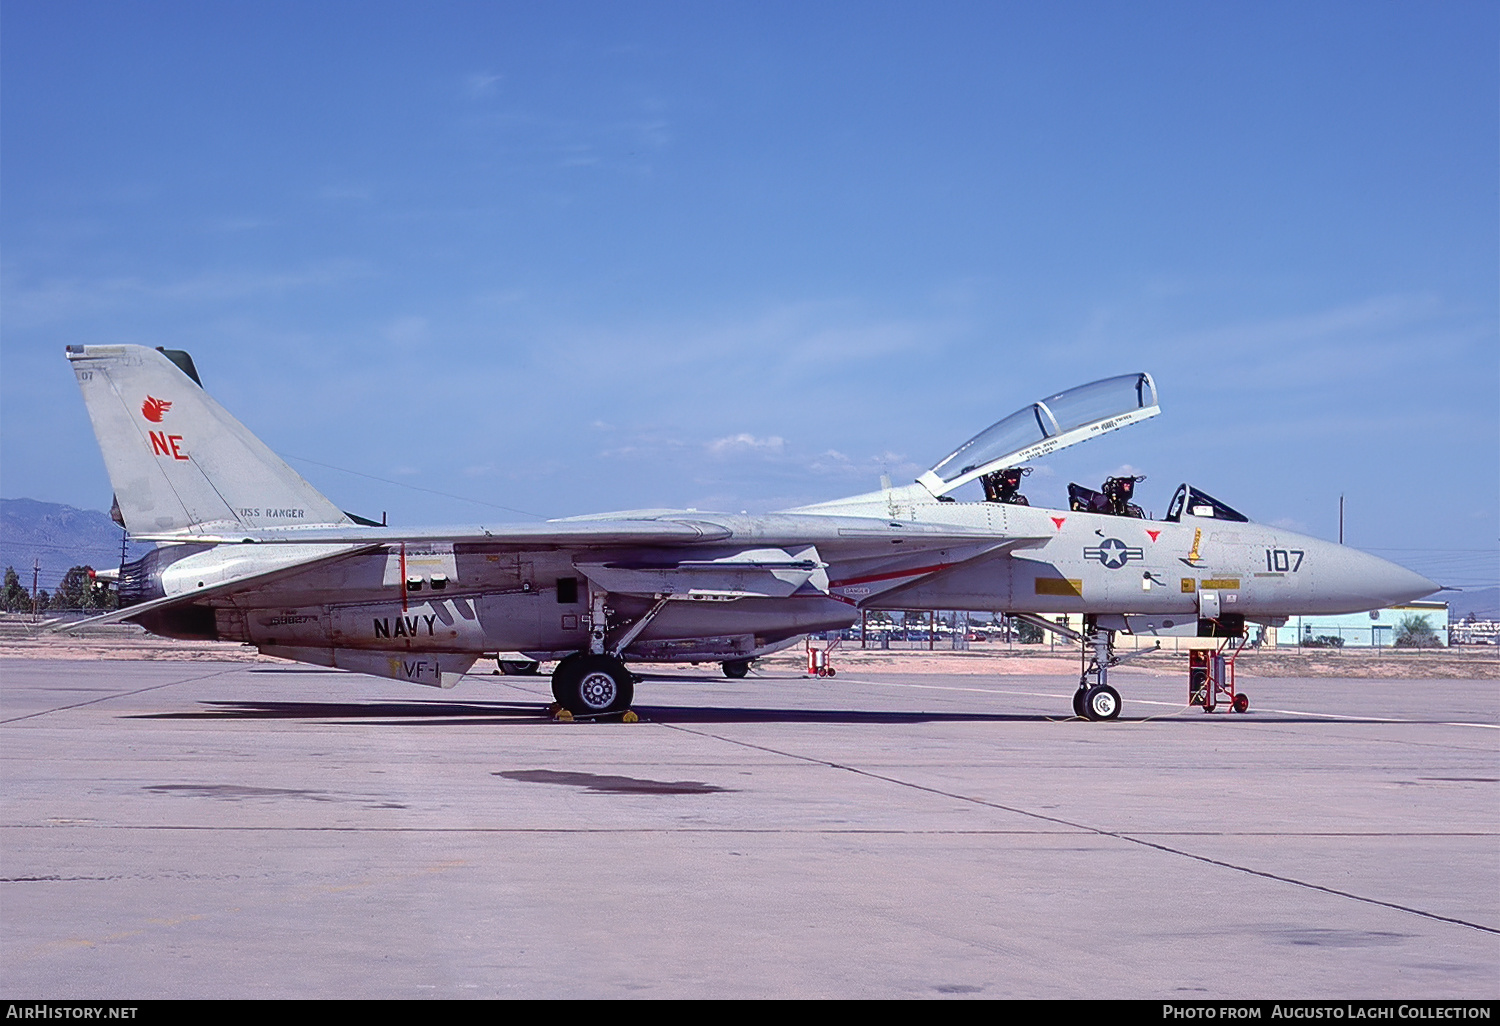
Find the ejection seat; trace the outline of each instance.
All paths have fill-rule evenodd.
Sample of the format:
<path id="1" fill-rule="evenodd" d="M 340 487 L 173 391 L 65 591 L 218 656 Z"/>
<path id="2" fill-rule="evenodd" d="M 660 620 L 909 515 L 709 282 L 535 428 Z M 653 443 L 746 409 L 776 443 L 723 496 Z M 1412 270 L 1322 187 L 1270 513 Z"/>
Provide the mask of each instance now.
<path id="1" fill-rule="evenodd" d="M 1076 512 L 1089 512 L 1130 518 L 1145 519 L 1145 513 L 1141 507 L 1131 502 L 1135 483 L 1145 479 L 1144 475 L 1109 477 L 1104 483 L 1100 492 L 1072 483 L 1068 485 L 1070 509 Z"/>
<path id="2" fill-rule="evenodd" d="M 1027 498 L 1019 492 L 1022 477 L 1032 473 L 1032 467 L 1009 467 L 982 475 L 980 479 L 982 484 L 986 501 L 1030 506 Z"/>

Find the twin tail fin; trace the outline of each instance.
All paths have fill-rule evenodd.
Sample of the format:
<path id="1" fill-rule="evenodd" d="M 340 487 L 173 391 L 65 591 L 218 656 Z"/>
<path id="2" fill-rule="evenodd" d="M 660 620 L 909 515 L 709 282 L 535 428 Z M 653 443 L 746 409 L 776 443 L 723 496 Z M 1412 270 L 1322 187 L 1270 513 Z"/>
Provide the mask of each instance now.
<path id="1" fill-rule="evenodd" d="M 203 390 L 189 355 L 133 345 L 69 346 L 66 352 L 80 386 L 116 497 L 121 519 L 133 534 L 181 533 L 187 540 L 195 534 L 284 527 L 350 525 L 353 521 L 282 460 Z"/>

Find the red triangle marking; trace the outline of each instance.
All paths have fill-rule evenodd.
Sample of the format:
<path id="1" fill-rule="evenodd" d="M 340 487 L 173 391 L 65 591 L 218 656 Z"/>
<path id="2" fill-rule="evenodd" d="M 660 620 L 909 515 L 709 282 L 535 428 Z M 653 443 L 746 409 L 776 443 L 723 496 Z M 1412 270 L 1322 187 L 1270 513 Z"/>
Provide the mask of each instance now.
<path id="1" fill-rule="evenodd" d="M 1154 543 L 1158 538 L 1161 530 L 1149 530 L 1149 528 L 1146 532 L 1149 536 Z"/>
<path id="2" fill-rule="evenodd" d="M 1061 529 L 1066 519 L 1065 517 L 1051 517 L 1051 519 L 1059 530 Z"/>

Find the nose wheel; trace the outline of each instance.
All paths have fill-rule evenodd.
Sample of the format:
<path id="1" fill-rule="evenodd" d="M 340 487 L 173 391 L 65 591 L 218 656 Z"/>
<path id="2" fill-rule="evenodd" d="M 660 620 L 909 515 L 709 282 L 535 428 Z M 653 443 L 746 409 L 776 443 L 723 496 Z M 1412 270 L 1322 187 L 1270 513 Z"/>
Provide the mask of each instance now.
<path id="1" fill-rule="evenodd" d="M 1107 684 L 1101 684 L 1087 690 L 1083 700 L 1084 716 L 1091 720 L 1111 720 L 1118 717 L 1121 709 L 1121 700 L 1117 691 Z"/>

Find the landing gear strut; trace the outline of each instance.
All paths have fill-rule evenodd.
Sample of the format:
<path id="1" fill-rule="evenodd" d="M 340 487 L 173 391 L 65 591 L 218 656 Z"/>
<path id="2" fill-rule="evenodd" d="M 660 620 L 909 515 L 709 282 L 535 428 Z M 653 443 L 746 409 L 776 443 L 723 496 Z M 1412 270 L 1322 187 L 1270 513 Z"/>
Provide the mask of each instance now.
<path id="1" fill-rule="evenodd" d="M 1082 633 L 1038 615 L 1027 613 L 1010 613 L 1011 617 L 1050 631 L 1082 645 L 1083 668 L 1072 700 L 1073 710 L 1078 717 L 1091 720 L 1110 720 L 1118 718 L 1121 708 L 1120 694 L 1108 684 L 1108 667 L 1160 650 L 1160 644 L 1118 657 L 1113 652 L 1114 631 L 1100 628 L 1094 615 L 1085 615 Z"/>
<path id="2" fill-rule="evenodd" d="M 1112 653 L 1113 643 L 1113 631 L 1099 629 L 1093 617 L 1089 616 L 1084 621 L 1084 657 L 1090 659 L 1081 674 L 1078 688 L 1072 701 L 1076 715 L 1092 720 L 1108 720 L 1117 718 L 1121 708 L 1120 695 L 1108 683 L 1108 668 L 1115 660 Z"/>
<path id="3" fill-rule="evenodd" d="M 609 636 L 609 621 L 612 611 L 606 603 L 607 593 L 591 586 L 589 594 L 589 646 L 587 650 L 569 655 L 559 662 L 552 675 L 552 690 L 557 703 L 573 715 L 595 715 L 627 711 L 631 705 L 636 678 L 628 669 L 621 655 L 650 622 L 667 606 L 669 596 L 660 596 L 649 610 L 611 640 Z"/>

